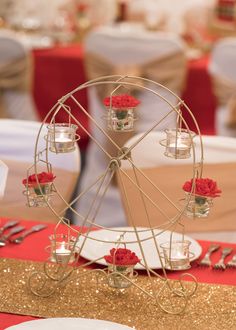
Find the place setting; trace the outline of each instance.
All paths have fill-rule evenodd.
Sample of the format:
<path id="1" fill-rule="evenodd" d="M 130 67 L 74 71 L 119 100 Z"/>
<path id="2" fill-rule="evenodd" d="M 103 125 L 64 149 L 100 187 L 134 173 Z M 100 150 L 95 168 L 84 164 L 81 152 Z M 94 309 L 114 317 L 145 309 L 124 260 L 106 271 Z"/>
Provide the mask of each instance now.
<path id="1" fill-rule="evenodd" d="M 233 248 L 229 247 L 225 247 L 221 249 L 220 245 L 218 244 L 211 244 L 208 248 L 206 253 L 205 254 L 202 259 L 197 262 L 197 266 L 202 267 L 209 267 L 213 270 L 219 270 L 224 271 L 228 269 L 236 269 L 236 255 L 232 253 L 234 252 Z M 216 251 L 220 252 L 220 256 L 217 261 L 213 262 L 211 259 L 212 253 L 213 255 Z M 226 257 L 228 259 L 227 262 L 225 261 Z M 216 260 L 216 258 L 213 259 Z"/>
<path id="2" fill-rule="evenodd" d="M 74 330 L 79 328 L 81 330 L 89 330 L 95 327 L 99 330 L 128 330 L 133 328 L 113 322 L 109 321 L 81 318 L 72 318 L 68 317 L 66 318 L 58 318 L 44 319 L 25 322 L 21 324 L 7 328 L 9 330 L 25 330 L 29 329 L 42 330 L 51 330 L 62 329 L 64 328 L 70 330 Z"/>
<path id="3" fill-rule="evenodd" d="M 160 251 L 160 255 L 166 269 L 178 270 L 182 270 L 190 268 L 190 262 L 198 259 L 202 252 L 202 248 L 198 242 L 187 235 L 183 236 L 182 234 L 176 232 L 166 231 L 162 232 L 158 229 L 151 231 L 150 228 L 138 227 L 136 229 L 141 243 L 141 248 L 146 257 L 146 261 L 149 268 L 154 269 L 161 269 L 162 267 L 161 260 L 155 252 L 155 244 L 157 243 Z M 96 260 L 97 263 L 104 266 L 107 265 L 105 259 L 98 260 L 101 256 L 105 255 L 116 245 L 125 246 L 141 258 L 142 255 L 139 244 L 137 241 L 136 231 L 131 227 L 114 227 L 90 232 L 84 245 L 80 253 L 81 256 L 88 260 Z M 146 266 L 142 263 L 137 263 L 134 268 L 138 270 L 144 270 Z M 79 248 L 83 243 L 84 240 L 82 236 L 78 243 Z M 172 264 L 168 264 L 168 259 L 171 254 Z"/>

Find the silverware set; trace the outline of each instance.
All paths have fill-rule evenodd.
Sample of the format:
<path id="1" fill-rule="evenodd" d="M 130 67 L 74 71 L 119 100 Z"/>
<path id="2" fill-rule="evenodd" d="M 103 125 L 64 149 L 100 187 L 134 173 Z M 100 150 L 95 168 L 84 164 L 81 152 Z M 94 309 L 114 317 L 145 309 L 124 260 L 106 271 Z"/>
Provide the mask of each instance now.
<path id="1" fill-rule="evenodd" d="M 18 225 L 20 221 L 14 220 L 10 220 L 0 228 L 0 247 L 4 246 L 8 243 L 12 243 L 19 244 L 29 235 L 35 232 L 37 232 L 47 227 L 45 224 L 38 224 L 34 226 L 29 229 L 25 230 L 25 227 Z M 11 237 L 16 234 L 21 233 L 19 232 L 24 232 L 19 236 L 15 237 L 12 239 Z M 7 230 L 10 229 L 6 234 L 5 233 L 6 229 Z"/>
<path id="2" fill-rule="evenodd" d="M 20 222 L 16 220 L 13 220 L 9 221 L 0 228 L 0 237 L 6 229 L 13 227 L 19 223 Z"/>
<path id="3" fill-rule="evenodd" d="M 16 234 L 24 230 L 24 227 L 22 226 L 17 226 L 13 228 L 6 234 L 1 236 L 0 239 L 0 247 L 5 246 L 9 240 L 11 236 Z"/>
<path id="4" fill-rule="evenodd" d="M 224 270 L 227 268 L 236 268 L 236 253 L 231 259 L 231 260 L 226 263 L 225 262 L 225 258 L 233 252 L 233 249 L 228 247 L 223 248 L 221 252 L 221 256 L 218 262 L 214 264 L 212 264 L 211 257 L 212 253 L 213 253 L 219 250 L 220 246 L 221 245 L 215 244 L 211 244 L 208 249 L 203 259 L 198 262 L 198 266 L 203 267 L 212 267 L 212 269 L 217 270 Z"/>
<path id="5" fill-rule="evenodd" d="M 221 257 L 219 261 L 215 264 L 214 263 L 213 269 L 220 270 L 225 270 L 227 266 L 224 261 L 227 256 L 230 255 L 233 250 L 232 248 L 224 248 L 221 253 Z"/>
<path id="6" fill-rule="evenodd" d="M 236 253 L 230 261 L 228 261 L 228 263 L 226 265 L 227 268 L 236 268 Z"/>

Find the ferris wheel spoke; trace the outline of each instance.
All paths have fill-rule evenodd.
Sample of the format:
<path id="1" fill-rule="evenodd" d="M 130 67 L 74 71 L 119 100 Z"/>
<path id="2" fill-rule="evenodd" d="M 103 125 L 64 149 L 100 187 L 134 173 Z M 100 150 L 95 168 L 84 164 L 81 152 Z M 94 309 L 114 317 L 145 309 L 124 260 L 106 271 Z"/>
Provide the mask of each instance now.
<path id="1" fill-rule="evenodd" d="M 120 170 L 124 175 L 134 186 L 140 192 L 141 192 L 144 197 L 147 198 L 150 203 L 162 214 L 165 218 L 166 219 L 170 221 L 172 219 L 157 205 L 147 193 L 140 187 L 139 186 L 121 167 L 120 169 Z"/>

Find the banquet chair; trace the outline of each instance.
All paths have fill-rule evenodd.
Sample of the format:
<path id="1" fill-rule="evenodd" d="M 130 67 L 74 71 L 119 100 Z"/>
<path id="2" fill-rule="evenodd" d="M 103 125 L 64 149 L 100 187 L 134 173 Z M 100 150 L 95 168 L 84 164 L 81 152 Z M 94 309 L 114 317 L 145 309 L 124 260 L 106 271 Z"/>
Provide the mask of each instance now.
<path id="1" fill-rule="evenodd" d="M 6 164 L 1 160 L 0 161 L 0 199 L 2 199 L 4 195 L 6 186 L 6 183 L 8 175 L 8 168 Z"/>
<path id="2" fill-rule="evenodd" d="M 115 75 L 118 77 L 125 75 L 138 76 L 152 80 L 163 84 L 177 94 L 181 93 L 184 84 L 186 71 L 185 44 L 176 36 L 170 34 L 160 33 L 153 33 L 136 26 L 122 24 L 113 26 L 100 28 L 91 32 L 85 40 L 85 64 L 86 74 L 89 79 L 94 79 L 102 76 Z M 170 108 L 162 98 L 157 98 L 153 93 L 146 93 L 141 90 L 136 90 L 137 96 L 141 103 L 138 109 L 138 119 L 136 123 L 136 131 L 138 132 L 150 128 L 155 118 L 162 118 Z M 95 221 L 97 224 L 105 226 L 123 226 L 126 222 L 117 187 L 113 183 L 107 192 Z M 103 152 L 98 148 L 95 142 L 91 140 L 87 151 L 86 166 L 81 179 L 80 187 L 83 192 L 105 169 L 107 165 L 107 159 Z M 88 89 L 89 112 L 98 125 L 106 130 L 106 124 L 104 119 L 105 111 L 102 101 L 104 97 L 109 96 L 114 87 L 106 85 L 99 88 L 93 86 Z M 90 190 L 86 194 L 79 202 L 77 208 L 83 216 L 88 211 L 95 195 L 94 191 Z M 97 141 L 107 150 L 110 146 L 104 134 L 91 121 L 90 128 L 91 135 Z M 146 87 L 151 87 L 164 98 L 173 104 L 177 104 L 177 98 L 170 93 L 156 85 L 147 82 Z M 163 122 L 159 124 L 159 128 L 172 126 L 176 121 L 176 117 L 174 113 Z M 111 137 L 120 147 L 130 135 L 125 133 L 118 136 Z M 122 92 L 128 93 L 131 91 L 123 90 Z M 75 219 L 79 224 L 81 220 Z M 111 132 L 107 132 L 110 136 Z"/>
<path id="3" fill-rule="evenodd" d="M 0 33 L 0 118 L 8 118 L 28 120 L 38 120 L 37 112 L 31 94 L 32 72 L 32 65 L 30 55 L 27 49 L 19 40 L 14 33 L 6 30 L 1 30 Z"/>
<path id="4" fill-rule="evenodd" d="M 114 23 L 116 19 L 118 14 L 117 5 L 117 1 L 115 0 L 102 0 L 98 1 L 94 0 L 87 0 L 87 7 L 86 12 L 91 25 L 91 26 L 95 27 L 103 25 L 106 25 Z"/>
<path id="5" fill-rule="evenodd" d="M 211 178 L 216 181 L 218 186 L 222 191 L 221 197 L 214 199 L 213 205 L 207 218 L 195 218 L 193 219 L 183 216 L 183 223 L 185 227 L 185 232 L 189 234 L 194 238 L 230 242 L 235 242 L 236 232 L 235 218 L 236 214 L 235 198 L 236 176 L 235 178 L 236 160 L 236 139 L 231 137 L 211 136 L 202 136 L 203 148 L 203 177 Z M 184 192 L 182 188 L 185 181 L 189 181 L 193 176 L 193 169 L 201 160 L 200 137 L 194 137 L 194 149 L 192 156 L 187 159 L 176 159 L 164 156 L 165 149 L 160 145 L 159 141 L 163 139 L 163 132 L 151 132 L 131 150 L 132 161 L 137 169 L 142 171 L 170 200 L 174 202 L 180 210 L 183 210 L 183 205 Z M 134 172 L 129 161 L 122 161 L 122 169 L 125 173 L 119 181 L 119 188 L 126 211 L 128 221 L 130 225 L 133 217 L 137 226 L 149 226 L 145 213 L 145 209 L 141 207 L 140 194 L 135 186 L 125 174 L 134 179 Z M 177 214 L 176 209 L 172 207 L 171 202 L 161 194 L 159 194 L 140 172 L 137 172 L 140 185 L 143 189 L 161 208 L 171 218 Z M 150 212 L 150 220 L 152 226 L 161 226 L 167 219 L 148 203 L 148 208 Z M 142 132 L 132 137 L 125 145 L 125 147 L 130 147 L 141 138 Z M 132 209 L 132 216 L 128 214 L 127 204 L 121 182 L 123 183 L 128 195 L 129 204 Z M 181 231 L 182 227 L 177 227 L 177 231 Z M 196 156 L 194 161 L 193 154 Z"/>
<path id="6" fill-rule="evenodd" d="M 209 72 L 211 76 L 213 84 L 214 92 L 218 103 L 216 111 L 215 119 L 216 133 L 217 135 L 228 136 L 236 137 L 236 68 L 236 37 L 231 37 L 229 38 L 225 38 L 216 42 L 211 54 L 209 65 Z"/>
<path id="7" fill-rule="evenodd" d="M 47 133 L 47 129 L 46 125 L 42 126 L 42 132 L 39 134 L 41 123 L 32 121 L 28 121 L 8 119 L 0 119 L 0 159 L 8 166 L 9 171 L 4 198 L 0 202 L 0 216 L 4 217 L 28 219 L 51 222 L 55 222 L 59 220 L 58 215 L 63 216 L 65 212 L 62 212 L 66 206 L 66 204 L 63 199 L 69 204 L 80 172 L 80 154 L 77 144 L 75 151 L 68 153 L 58 153 L 48 152 L 48 160 L 52 167 L 52 172 L 56 177 L 54 181 L 56 190 L 61 194 L 62 198 L 56 193 L 52 196 L 50 204 L 56 214 L 48 207 L 26 207 L 27 199 L 22 192 L 27 188 L 22 184 L 22 180 L 27 177 L 27 171 L 31 166 L 35 164 L 37 172 L 47 171 L 45 164 L 41 161 L 34 163 L 34 159 L 36 140 L 39 133 L 37 152 L 45 150 L 46 146 L 45 136 Z M 46 160 L 46 153 L 42 152 L 42 160 Z M 34 173 L 34 167 L 29 173 L 29 175 Z"/>

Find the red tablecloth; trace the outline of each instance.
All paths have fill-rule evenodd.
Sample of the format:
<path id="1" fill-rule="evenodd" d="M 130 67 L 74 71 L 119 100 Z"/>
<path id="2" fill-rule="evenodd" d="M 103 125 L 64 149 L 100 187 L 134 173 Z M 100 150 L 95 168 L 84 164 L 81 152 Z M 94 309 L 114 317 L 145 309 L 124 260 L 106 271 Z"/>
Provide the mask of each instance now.
<path id="1" fill-rule="evenodd" d="M 61 97 L 70 92 L 87 80 L 85 76 L 83 64 L 83 48 L 80 46 L 73 46 L 58 46 L 53 48 L 34 50 L 33 52 L 35 72 L 34 73 L 34 79 L 33 90 L 35 102 L 41 119 L 42 121 L 53 106 Z M 87 94 L 86 90 L 82 90 L 75 94 L 77 99 L 81 104 L 81 105 L 87 109 Z M 81 111 L 77 111 L 73 113 L 78 120 L 82 123 L 87 130 L 88 127 L 88 120 L 86 115 Z M 86 149 L 88 138 L 87 134 L 81 129 L 78 130 L 81 137 L 79 144 L 82 150 Z M 62 111 L 56 116 L 57 122 L 68 122 L 68 116 L 65 111 Z M 70 105 L 73 111 L 74 103 L 70 102 L 66 104 Z"/>
<path id="2" fill-rule="evenodd" d="M 53 230 L 56 224 L 48 224 L 47 228 L 40 232 L 27 237 L 21 245 L 17 246 L 10 244 L 4 247 L 0 248 L 0 256 L 6 258 L 13 258 L 38 261 L 43 261 L 47 259 L 48 255 L 44 248 L 49 244 L 48 236 L 53 233 Z M 192 263 L 192 267 L 188 272 L 195 276 L 199 282 L 221 284 L 232 285 L 236 285 L 236 269 L 228 269 L 224 271 L 215 271 L 210 268 L 201 268 L 197 266 L 197 261 Z M 11 325 L 14 325 L 29 320 L 36 319 L 33 317 L 29 317 L 29 316 L 0 313 L 0 330 L 2 330 Z M 202 255 L 204 255 L 211 242 L 203 241 L 199 241 L 203 250 Z M 32 221 L 23 221 L 22 219 L 21 223 L 26 229 L 37 223 Z M 178 278 L 181 272 L 168 272 L 168 278 Z M 220 251 L 213 254 L 212 259 L 213 263 L 219 260 L 220 256 Z M 221 248 L 230 246 L 236 250 L 236 244 L 219 243 Z M 7 221 L 3 218 L 1 224 Z M 85 260 L 81 258 L 81 263 Z M 226 262 L 229 258 L 227 256 Z"/>
<path id="3" fill-rule="evenodd" d="M 71 45 L 69 46 L 59 46 L 48 49 L 34 50 L 33 53 L 35 66 L 34 85 L 34 96 L 36 104 L 41 120 L 43 119 L 54 104 L 63 96 L 83 83 L 87 81 L 84 68 L 84 58 L 83 47 L 80 45 Z M 212 91 L 210 79 L 207 70 L 208 56 L 195 60 L 189 61 L 187 78 L 185 91 L 183 93 L 182 97 L 193 113 L 200 127 L 202 134 L 215 134 L 214 123 L 215 100 Z M 87 90 L 85 89 L 76 94 L 77 98 L 84 107 L 88 110 Z M 88 118 L 80 111 L 76 111 L 74 114 L 87 129 L 88 126 Z M 80 145 L 82 150 L 86 149 L 88 141 L 88 136 L 80 129 L 81 140 Z M 62 112 L 57 115 L 57 122 L 63 122 L 68 118 L 65 112 Z M 190 129 L 196 129 L 190 120 L 186 119 L 190 125 Z M 72 103 L 69 104 L 73 107 Z"/>
<path id="4" fill-rule="evenodd" d="M 198 59 L 188 61 L 188 70 L 185 90 L 183 91 L 182 98 L 190 109 L 195 117 L 200 128 L 201 134 L 211 135 L 215 135 L 215 126 L 214 122 L 215 118 L 216 100 L 212 88 L 211 80 L 207 70 L 209 60 L 209 56 L 205 56 Z M 185 118 L 187 122 L 192 123 L 187 114 Z M 194 125 L 190 125 L 190 129 L 195 129 Z"/>

